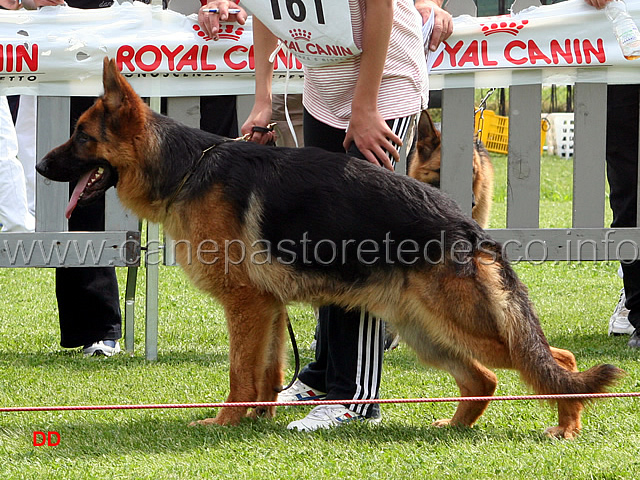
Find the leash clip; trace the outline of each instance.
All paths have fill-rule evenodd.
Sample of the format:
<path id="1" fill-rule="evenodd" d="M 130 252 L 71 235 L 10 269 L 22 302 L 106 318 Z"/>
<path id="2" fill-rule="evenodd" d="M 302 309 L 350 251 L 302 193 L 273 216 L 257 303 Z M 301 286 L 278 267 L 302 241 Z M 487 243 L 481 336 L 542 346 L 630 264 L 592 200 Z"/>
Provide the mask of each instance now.
<path id="1" fill-rule="evenodd" d="M 273 122 L 264 127 L 254 125 L 249 133 L 237 138 L 236 141 L 250 141 L 255 133 L 260 133 L 264 134 L 274 132 L 274 128 L 277 123 Z M 268 145 L 275 145 L 275 139 L 268 143 Z"/>

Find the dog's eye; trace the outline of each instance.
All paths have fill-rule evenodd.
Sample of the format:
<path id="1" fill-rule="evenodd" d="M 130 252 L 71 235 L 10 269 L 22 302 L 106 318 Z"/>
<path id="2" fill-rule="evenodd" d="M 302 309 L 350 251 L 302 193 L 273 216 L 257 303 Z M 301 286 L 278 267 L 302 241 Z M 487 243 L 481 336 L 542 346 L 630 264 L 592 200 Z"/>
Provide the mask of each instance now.
<path id="1" fill-rule="evenodd" d="M 91 137 L 85 133 L 79 130 L 76 134 L 76 139 L 75 137 L 76 142 L 80 144 L 84 144 L 91 140 Z"/>

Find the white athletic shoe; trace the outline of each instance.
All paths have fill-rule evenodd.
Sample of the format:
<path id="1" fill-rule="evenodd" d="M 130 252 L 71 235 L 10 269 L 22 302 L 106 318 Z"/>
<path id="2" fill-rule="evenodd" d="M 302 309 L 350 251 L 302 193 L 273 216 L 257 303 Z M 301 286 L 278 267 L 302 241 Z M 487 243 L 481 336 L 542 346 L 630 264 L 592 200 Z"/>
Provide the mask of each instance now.
<path id="1" fill-rule="evenodd" d="M 321 405 L 316 407 L 303 419 L 291 422 L 287 427 L 290 430 L 294 430 L 310 432 L 320 429 L 328 429 L 333 427 L 340 426 L 353 421 L 364 421 L 375 424 L 381 422 L 381 417 L 373 418 L 368 418 L 352 411 L 341 405 L 330 404 L 332 405 Z"/>
<path id="2" fill-rule="evenodd" d="M 609 321 L 609 327 L 608 331 L 609 335 L 631 335 L 635 329 L 630 323 L 628 319 L 629 311 L 625 306 L 626 298 L 624 288 L 621 291 L 619 301 Z"/>
<path id="3" fill-rule="evenodd" d="M 91 345 L 85 346 L 83 351 L 85 356 L 102 355 L 108 357 L 112 356 L 120 352 L 121 350 L 120 346 L 118 341 L 110 340 L 105 340 L 103 341 L 95 342 Z"/>
<path id="4" fill-rule="evenodd" d="M 297 378 L 293 385 L 287 389 L 280 392 L 277 398 L 277 402 L 288 402 L 307 401 L 320 400 L 326 398 L 326 393 L 314 389 L 305 384 L 298 379 Z"/>

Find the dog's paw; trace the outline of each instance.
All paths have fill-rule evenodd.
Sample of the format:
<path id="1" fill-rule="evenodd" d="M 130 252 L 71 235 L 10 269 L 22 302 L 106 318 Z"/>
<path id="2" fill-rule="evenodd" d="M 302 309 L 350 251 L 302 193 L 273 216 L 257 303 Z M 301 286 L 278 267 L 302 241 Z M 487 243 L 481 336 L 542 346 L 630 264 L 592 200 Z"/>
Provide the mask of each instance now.
<path id="1" fill-rule="evenodd" d="M 276 413 L 276 407 L 257 407 L 248 413 L 247 416 L 250 418 L 255 419 L 260 417 L 270 419 L 275 417 Z"/>
<path id="2" fill-rule="evenodd" d="M 571 440 L 577 437 L 580 431 L 574 428 L 570 428 L 558 426 L 550 427 L 545 429 L 544 433 L 547 437 L 552 438 L 564 439 Z"/>
<path id="3" fill-rule="evenodd" d="M 453 425 L 452 420 L 453 419 L 441 419 L 432 423 L 432 426 L 437 427 L 447 427 Z"/>
<path id="4" fill-rule="evenodd" d="M 206 419 L 194 421 L 189 424 L 190 427 L 201 426 L 199 425 L 206 426 L 212 425 L 215 424 L 219 424 L 216 422 L 216 418 L 206 418 Z"/>
<path id="5" fill-rule="evenodd" d="M 222 408 L 215 418 L 208 418 L 190 423 L 190 426 L 195 426 L 200 425 L 207 426 L 211 425 L 230 426 L 235 426 L 239 424 L 246 414 L 246 408 Z"/>

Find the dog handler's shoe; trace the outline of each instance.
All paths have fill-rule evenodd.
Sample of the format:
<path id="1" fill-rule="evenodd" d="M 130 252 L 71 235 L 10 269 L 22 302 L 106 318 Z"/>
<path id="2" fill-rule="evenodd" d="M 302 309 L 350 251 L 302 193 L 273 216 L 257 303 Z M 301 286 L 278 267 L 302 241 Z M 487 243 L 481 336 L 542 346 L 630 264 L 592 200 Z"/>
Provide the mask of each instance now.
<path id="1" fill-rule="evenodd" d="M 395 349 L 399 345 L 400 337 L 396 330 L 386 322 L 385 323 L 384 351 L 390 351 Z"/>
<path id="2" fill-rule="evenodd" d="M 372 423 L 379 423 L 382 417 L 372 418 L 368 418 L 352 411 L 341 405 L 333 405 L 321 405 L 316 407 L 303 419 L 291 422 L 286 429 L 293 430 L 304 431 L 308 432 L 320 429 L 328 429 L 334 427 L 343 425 L 350 422 L 357 421 Z"/>
<path id="3" fill-rule="evenodd" d="M 609 321 L 609 329 L 608 331 L 609 335 L 632 335 L 635 329 L 630 323 L 628 319 L 629 311 L 625 306 L 626 298 L 624 289 L 622 288 L 619 301 Z"/>
<path id="4" fill-rule="evenodd" d="M 84 347 L 83 351 L 85 356 L 102 355 L 108 357 L 112 356 L 120 352 L 121 350 L 118 340 L 103 340 Z"/>
<path id="5" fill-rule="evenodd" d="M 277 398 L 277 402 L 288 402 L 307 401 L 320 400 L 326 398 L 326 393 L 314 389 L 305 384 L 298 379 L 297 378 L 293 385 L 287 389 L 280 392 Z"/>
<path id="6" fill-rule="evenodd" d="M 633 333 L 628 343 L 628 346 L 634 348 L 640 348 L 640 333 L 637 328 Z"/>

